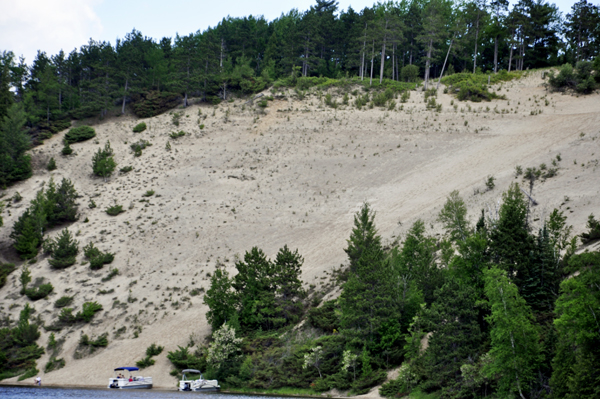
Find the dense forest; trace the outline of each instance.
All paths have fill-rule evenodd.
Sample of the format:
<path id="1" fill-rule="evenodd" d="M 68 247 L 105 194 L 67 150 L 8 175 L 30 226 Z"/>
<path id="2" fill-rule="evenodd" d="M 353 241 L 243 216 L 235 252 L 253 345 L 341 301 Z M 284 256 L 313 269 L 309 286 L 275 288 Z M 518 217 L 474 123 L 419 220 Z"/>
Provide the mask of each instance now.
<path id="1" fill-rule="evenodd" d="M 303 257 L 284 246 L 272 262 L 255 246 L 236 262 L 237 273 L 231 279 L 225 269 L 217 269 L 203 301 L 211 307 L 206 317 L 213 327 L 212 342 L 191 352 L 189 345 L 167 355 L 177 369 L 200 368 L 229 388 L 248 389 L 309 388 L 320 393 L 334 388 L 359 394 L 386 380 L 386 370 L 400 366 L 398 377 L 382 385 L 379 392 L 386 397 L 399 397 L 418 392 L 430 398 L 512 398 L 597 398 L 600 393 L 600 333 L 597 316 L 600 311 L 599 269 L 600 252 L 574 254 L 580 239 L 584 244 L 600 238 L 600 224 L 590 215 L 587 233 L 573 237 L 562 211 L 554 209 L 537 232 L 532 231 L 529 215 L 529 201 L 515 182 L 503 195 L 503 202 L 495 215 L 482 213 L 475 226 L 469 223 L 465 204 L 458 192 L 451 193 L 437 218 L 445 227 L 444 239 L 428 236 L 425 225 L 420 219 L 412 225 L 403 241 L 385 249 L 375 227 L 375 214 L 366 203 L 356 215 L 346 250 L 349 265 L 331 275 L 334 286 L 342 288 L 338 299 L 321 303 L 318 289 L 303 290 L 299 277 Z M 305 311 L 307 322 L 303 328 L 294 326 Z"/>

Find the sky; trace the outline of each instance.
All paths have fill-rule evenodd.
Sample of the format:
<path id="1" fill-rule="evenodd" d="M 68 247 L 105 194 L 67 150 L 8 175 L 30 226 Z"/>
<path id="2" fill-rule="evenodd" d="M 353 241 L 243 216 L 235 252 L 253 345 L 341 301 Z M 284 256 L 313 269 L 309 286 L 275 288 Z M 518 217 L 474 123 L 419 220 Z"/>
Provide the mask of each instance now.
<path id="1" fill-rule="evenodd" d="M 183 36 L 215 25 L 225 16 L 240 17 L 251 15 L 257 16 L 262 15 L 268 20 L 272 20 L 294 8 L 304 11 L 314 4 L 315 0 L 262 0 L 258 1 L 226 0 L 148 0 L 144 1 L 136 0 L 0 0 L 0 51 L 10 50 L 18 56 L 23 55 L 28 65 L 34 60 L 38 49 L 45 51 L 49 55 L 57 54 L 61 49 L 67 53 L 87 43 L 90 38 L 99 41 L 108 41 L 114 45 L 117 37 L 121 37 L 135 29 L 141 31 L 143 35 L 159 39 L 163 37 L 174 37 L 177 32 Z M 376 0 L 338 0 L 340 9 L 346 10 L 351 5 L 356 11 L 373 5 Z M 556 4 L 564 14 L 568 13 L 575 0 L 551 0 L 548 2 Z"/>

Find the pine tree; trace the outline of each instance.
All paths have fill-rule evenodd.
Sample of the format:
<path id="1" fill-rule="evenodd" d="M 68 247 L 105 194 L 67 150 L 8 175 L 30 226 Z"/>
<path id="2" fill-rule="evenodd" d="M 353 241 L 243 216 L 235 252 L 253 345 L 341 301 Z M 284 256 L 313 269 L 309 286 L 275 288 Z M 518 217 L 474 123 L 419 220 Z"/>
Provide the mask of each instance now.
<path id="1" fill-rule="evenodd" d="M 63 229 L 57 238 L 52 241 L 54 241 L 52 257 L 49 262 L 52 267 L 56 269 L 63 269 L 76 263 L 76 256 L 79 252 L 78 243 L 67 229 Z"/>
<path id="2" fill-rule="evenodd" d="M 489 301 L 491 312 L 487 319 L 491 326 L 491 348 L 490 353 L 492 360 L 485 370 L 489 376 L 498 378 L 498 387 L 500 395 L 509 395 L 516 392 L 524 399 L 532 381 L 536 376 L 535 371 L 542 360 L 539 344 L 539 334 L 533 320 L 531 310 L 519 293 L 515 284 L 510 281 L 505 272 L 496 267 L 484 271 L 485 293 Z"/>
<path id="3" fill-rule="evenodd" d="M 105 182 L 109 176 L 111 176 L 117 165 L 113 158 L 113 151 L 110 146 L 110 142 L 108 140 L 105 145 L 104 149 L 99 149 L 94 155 L 92 161 L 92 165 L 93 171 L 96 176 L 103 177 Z"/>
<path id="4" fill-rule="evenodd" d="M 236 293 L 237 305 L 240 325 L 243 329 L 252 330 L 260 328 L 267 330 L 274 328 L 275 308 L 275 291 L 272 283 L 272 279 L 274 268 L 272 263 L 266 256 L 263 251 L 254 246 L 250 251 L 245 253 L 243 261 L 239 260 L 235 265 L 239 273 L 234 276 L 232 285 Z"/>
<path id="5" fill-rule="evenodd" d="M 432 334 L 422 360 L 424 374 L 426 381 L 422 388 L 426 390 L 441 389 L 450 397 L 458 391 L 461 379 L 461 365 L 475 360 L 483 354 L 485 337 L 480 328 L 479 321 L 479 310 L 477 304 L 481 299 L 478 292 L 472 287 L 456 280 L 448 280 L 436 293 L 436 299 L 429 309 L 424 309 L 420 317 L 423 327 Z"/>
<path id="6" fill-rule="evenodd" d="M 440 212 L 438 219 L 444 226 L 447 232 L 450 236 L 451 240 L 456 241 L 460 240 L 464 241 L 470 232 L 469 224 L 467 218 L 466 219 L 467 211 L 466 206 L 463 199 L 460 197 L 459 192 L 455 190 L 456 191 L 451 192 L 444 206 Z"/>
<path id="7" fill-rule="evenodd" d="M 572 277 L 563 281 L 560 287 L 560 295 L 557 301 L 555 310 L 557 317 L 554 322 L 558 337 L 556 352 L 553 362 L 553 374 L 550 382 L 555 396 L 569 399 L 582 398 L 597 398 L 600 394 L 600 271 L 600 252 L 576 254 L 569 261 L 568 273 L 573 273 Z"/>
<path id="8" fill-rule="evenodd" d="M 342 328 L 346 334 L 371 343 L 375 342 L 378 333 L 384 321 L 395 314 L 393 292 L 393 284 L 389 276 L 389 268 L 384 256 L 380 238 L 376 233 L 374 222 L 374 215 L 371 211 L 369 205 L 365 203 L 355 217 L 354 226 L 346 251 L 350 259 L 350 271 L 348 280 L 343 286 L 343 290 L 339 298 L 341 313 L 340 319 Z"/>
<path id="9" fill-rule="evenodd" d="M 211 285 L 204 296 L 203 301 L 209 308 L 206 317 L 211 326 L 214 331 L 218 330 L 221 326 L 229 320 L 236 311 L 234 294 L 232 290 L 231 283 L 228 272 L 223 268 L 217 268 L 211 277 Z"/>
<path id="10" fill-rule="evenodd" d="M 276 290 L 277 296 L 276 300 L 277 312 L 281 320 L 279 324 L 285 325 L 296 322 L 302 313 L 303 305 L 300 299 L 304 292 L 302 288 L 302 282 L 300 278 L 302 271 L 303 259 L 296 249 L 293 253 L 286 245 L 278 251 L 275 259 L 274 266 L 273 285 Z"/>
<path id="11" fill-rule="evenodd" d="M 7 116 L 2 120 L 0 120 L 0 185 L 5 185 L 9 183 L 29 178 L 32 174 L 31 161 L 30 157 L 26 152 L 30 147 L 30 141 L 24 129 L 26 118 L 26 114 L 21 103 L 11 105 L 7 112 Z"/>

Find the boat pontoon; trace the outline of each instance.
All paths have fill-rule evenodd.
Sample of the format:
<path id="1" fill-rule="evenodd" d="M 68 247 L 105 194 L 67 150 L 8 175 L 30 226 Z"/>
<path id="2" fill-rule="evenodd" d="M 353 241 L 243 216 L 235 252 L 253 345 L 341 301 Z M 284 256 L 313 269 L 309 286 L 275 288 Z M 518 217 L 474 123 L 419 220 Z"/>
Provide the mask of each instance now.
<path id="1" fill-rule="evenodd" d="M 148 377 L 134 376 L 131 371 L 137 371 L 140 369 L 136 367 L 120 367 L 115 369 L 114 368 L 115 377 L 109 379 L 109 383 L 108 388 L 119 389 L 152 389 L 152 378 Z M 125 377 L 123 373 L 121 373 L 125 371 L 129 371 L 129 376 Z"/>
<path id="2" fill-rule="evenodd" d="M 183 376 L 181 382 L 180 380 L 178 391 L 193 391 L 200 392 L 198 391 L 208 392 L 221 390 L 217 380 L 204 380 L 201 372 L 197 370 L 193 369 L 186 369 L 182 371 Z M 199 379 L 191 379 L 193 378 L 186 379 L 186 374 L 195 374 L 199 375 Z"/>

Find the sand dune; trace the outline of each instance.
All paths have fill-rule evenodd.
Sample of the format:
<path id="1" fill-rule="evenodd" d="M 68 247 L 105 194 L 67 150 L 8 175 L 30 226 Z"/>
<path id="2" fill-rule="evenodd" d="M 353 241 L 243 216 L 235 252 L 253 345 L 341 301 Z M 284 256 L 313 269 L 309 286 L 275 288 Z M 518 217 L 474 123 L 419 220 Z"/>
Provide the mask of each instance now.
<path id="1" fill-rule="evenodd" d="M 165 351 L 156 358 L 156 364 L 142 373 L 153 377 L 155 386 L 169 388 L 176 384 L 166 353 L 190 341 L 201 342 L 210 332 L 201 295 L 189 295 L 194 288 L 208 288 L 209 277 L 218 261 L 233 273 L 235 259 L 256 244 L 272 257 L 283 244 L 298 249 L 305 259 L 303 280 L 320 288 L 328 271 L 346 262 L 344 250 L 354 214 L 365 200 L 377 211 L 376 224 L 385 242 L 400 240 L 415 219 L 424 219 L 431 235 L 443 233 L 435 218 L 450 191 L 458 189 L 470 208 L 470 219 L 474 223 L 482 208 L 493 209 L 509 184 L 515 180 L 515 166 L 532 167 L 552 163 L 560 153 L 558 176 L 535 185 L 533 195 L 539 203 L 532 213 L 536 226 L 555 208 L 563 209 L 576 233 L 583 231 L 588 214 L 600 215 L 600 129 L 600 94 L 579 97 L 546 92 L 539 72 L 531 72 L 527 77 L 495 88 L 508 99 L 484 103 L 459 102 L 440 92 L 437 100 L 444 106 L 440 113 L 426 110 L 422 92 L 413 92 L 402 110 L 325 108 L 314 94 L 299 102 L 291 93 L 270 103 L 264 116 L 240 99 L 217 106 L 197 105 L 176 111 L 184 112 L 179 127 L 173 126 L 171 113 L 145 120 L 149 129 L 136 135 L 131 129 L 140 121 L 128 115 L 98 123 L 96 139 L 73 145 L 75 154 L 67 158 L 60 155 L 63 132 L 31 151 L 37 168 L 32 178 L 7 189 L 7 198 L 18 191 L 24 199 L 4 211 L 5 227 L 0 230 L 0 261 L 17 261 L 8 237 L 12 225 L 44 183 L 70 177 L 80 195 L 80 220 L 68 227 L 83 246 L 92 240 L 101 250 L 117 254 L 114 263 L 95 273 L 80 262 L 63 271 L 53 271 L 43 256 L 31 268 L 33 278 L 43 277 L 54 285 L 55 291 L 50 297 L 32 304 L 48 325 L 59 315 L 52 303 L 64 294 L 75 295 L 75 306 L 96 299 L 104 308 L 90 325 L 79 325 L 56 334 L 65 341 L 61 355 L 67 367 L 42 376 L 44 384 L 104 386 L 114 367 L 135 364 L 152 342 L 165 346 Z M 131 164 L 133 171 L 112 176 L 107 182 L 92 176 L 91 161 L 93 153 L 109 139 L 120 168 Z M 18 269 L 0 291 L 0 316 L 15 319 L 27 299 L 19 296 Z M 82 360 L 72 358 L 81 334 L 97 336 L 108 331 L 109 346 Z M 133 155 L 129 144 L 144 138 L 153 144 L 139 158 Z M 103 211 L 116 203 L 124 206 L 126 212 L 114 218 Z M 43 167 L 52 155 L 59 168 L 50 174 Z M 496 188 L 487 192 L 484 182 L 488 175 L 496 177 Z M 121 274 L 108 282 L 100 281 L 115 266 Z M 169 138 L 169 133 L 182 130 L 189 134 L 176 140 Z M 49 334 L 43 331 L 39 343 L 45 347 Z M 37 363 L 41 371 L 48 358 L 47 353 Z M 148 189 L 157 192 L 152 197 L 142 197 Z M 92 198 L 98 206 L 92 210 L 87 205 Z M 172 151 L 164 149 L 168 140 Z M 102 296 L 98 290 L 112 291 Z M 125 333 L 114 334 L 125 326 Z"/>

